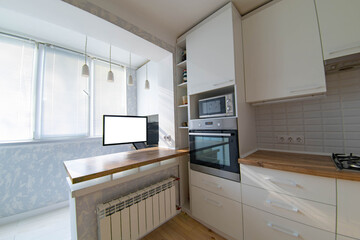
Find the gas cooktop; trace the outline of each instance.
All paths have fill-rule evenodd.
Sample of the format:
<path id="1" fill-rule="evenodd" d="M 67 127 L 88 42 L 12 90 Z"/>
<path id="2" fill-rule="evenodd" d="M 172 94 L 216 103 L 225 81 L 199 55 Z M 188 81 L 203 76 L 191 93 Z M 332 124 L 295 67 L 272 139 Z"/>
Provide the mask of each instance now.
<path id="1" fill-rule="evenodd" d="M 337 168 L 337 169 L 344 170 L 351 170 L 360 171 L 360 157 L 358 156 L 356 156 L 351 153 L 349 155 L 345 154 L 337 154 L 333 153 L 332 156 L 332 158 Z"/>

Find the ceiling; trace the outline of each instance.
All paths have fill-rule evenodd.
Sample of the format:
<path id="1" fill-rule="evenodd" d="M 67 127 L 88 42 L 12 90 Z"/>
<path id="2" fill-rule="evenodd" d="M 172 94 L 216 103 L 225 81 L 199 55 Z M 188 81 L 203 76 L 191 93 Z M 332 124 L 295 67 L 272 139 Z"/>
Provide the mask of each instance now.
<path id="1" fill-rule="evenodd" d="M 174 45 L 177 38 L 224 5 L 230 1 L 228 0 L 145 0 L 86 0 L 114 14 L 146 31 L 172 45 Z M 270 1 L 271 0 L 233 0 L 234 5 L 239 11 L 241 15 L 243 15 L 260 6 Z"/>
<path id="2" fill-rule="evenodd" d="M 159 61 L 166 57 L 171 53 L 119 27 L 80 9 L 58 0 L 0 0 L 0 32 L 4 32 L 31 38 L 35 40 L 52 44 L 83 52 L 85 43 L 85 36 L 88 36 L 88 54 L 105 59 L 109 58 L 109 46 L 112 45 L 112 59 L 117 62 L 128 67 L 130 52 L 132 53 L 132 68 L 138 68 L 149 60 Z"/>

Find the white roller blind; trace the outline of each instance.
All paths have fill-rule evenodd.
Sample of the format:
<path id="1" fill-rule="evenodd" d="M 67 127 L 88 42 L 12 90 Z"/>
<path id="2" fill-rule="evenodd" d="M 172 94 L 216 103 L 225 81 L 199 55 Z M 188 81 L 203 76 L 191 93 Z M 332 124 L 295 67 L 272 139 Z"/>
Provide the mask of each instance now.
<path id="1" fill-rule="evenodd" d="M 97 136 L 102 135 L 102 117 L 104 114 L 111 115 L 126 115 L 126 90 L 125 71 L 123 67 L 112 65 L 112 70 L 114 74 L 114 82 L 107 81 L 107 76 L 109 69 L 109 64 L 99 61 L 94 61 L 94 135 Z"/>
<path id="2" fill-rule="evenodd" d="M 47 47 L 45 54 L 44 79 L 43 88 L 42 115 L 42 122 L 41 137 L 48 137 L 73 136 L 86 136 L 88 133 L 88 125 L 89 97 L 84 91 L 88 91 L 88 79 L 81 76 L 81 68 L 84 63 L 83 57 L 74 53 L 64 51 L 60 49 Z"/>
<path id="3" fill-rule="evenodd" d="M 0 141 L 15 140 L 22 140 L 31 139 L 33 136 L 33 119 L 33 74 L 34 54 L 35 44 L 16 39 L 11 38 L 0 35 Z"/>

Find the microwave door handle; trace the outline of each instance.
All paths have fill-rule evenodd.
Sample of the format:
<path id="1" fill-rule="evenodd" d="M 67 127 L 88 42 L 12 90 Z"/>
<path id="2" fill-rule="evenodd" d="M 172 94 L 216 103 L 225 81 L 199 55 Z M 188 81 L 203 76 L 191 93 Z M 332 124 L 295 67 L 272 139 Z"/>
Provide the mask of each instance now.
<path id="1" fill-rule="evenodd" d="M 191 133 L 190 131 L 189 135 L 196 136 L 219 136 L 230 137 L 233 135 L 230 133 Z"/>

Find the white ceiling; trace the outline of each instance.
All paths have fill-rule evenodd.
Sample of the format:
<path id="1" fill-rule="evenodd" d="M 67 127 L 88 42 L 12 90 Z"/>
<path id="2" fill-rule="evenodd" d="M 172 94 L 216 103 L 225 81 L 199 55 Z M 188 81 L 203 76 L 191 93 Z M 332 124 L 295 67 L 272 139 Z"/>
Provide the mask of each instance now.
<path id="1" fill-rule="evenodd" d="M 172 45 L 174 45 L 177 38 L 218 9 L 230 1 L 228 0 L 86 0 L 114 14 L 146 31 Z M 270 1 L 271 0 L 233 0 L 233 3 L 242 15 Z"/>
<path id="2" fill-rule="evenodd" d="M 88 35 L 88 52 L 96 56 L 106 59 L 109 57 L 109 46 L 112 45 L 112 59 L 125 65 L 129 64 L 129 52 L 132 52 L 132 67 L 136 68 L 142 65 L 149 59 L 155 61 L 159 61 L 171 54 L 167 51 L 131 33 L 89 13 L 58 0 L 0 0 L 0 31 L 6 32 L 29 37 L 34 39 L 80 51 L 84 51 L 85 36 Z"/>

